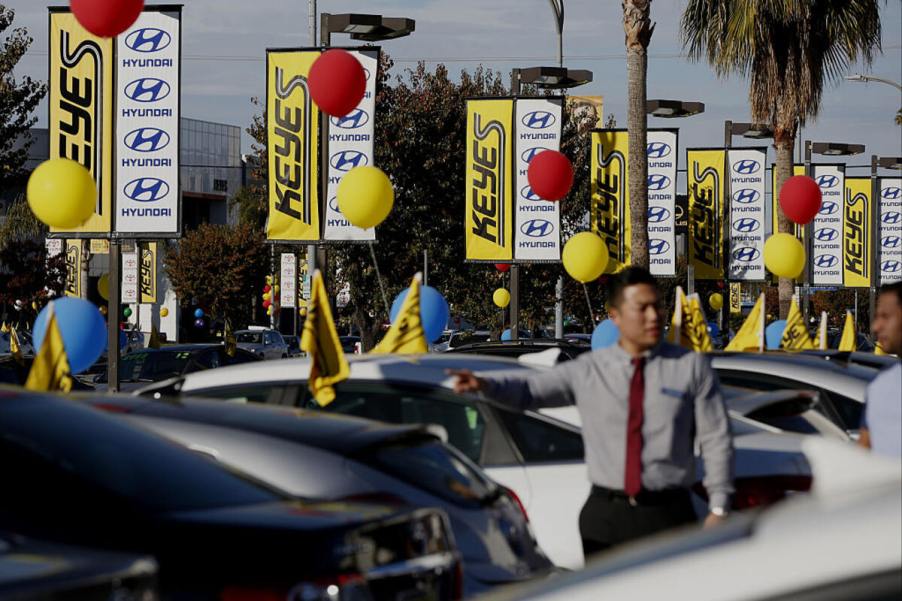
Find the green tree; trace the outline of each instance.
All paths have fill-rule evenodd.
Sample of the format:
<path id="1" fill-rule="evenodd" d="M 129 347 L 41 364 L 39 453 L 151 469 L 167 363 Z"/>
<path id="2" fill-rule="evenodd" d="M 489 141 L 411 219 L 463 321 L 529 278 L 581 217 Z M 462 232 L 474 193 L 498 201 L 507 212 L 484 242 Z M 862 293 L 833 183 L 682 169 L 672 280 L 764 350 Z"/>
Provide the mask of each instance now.
<path id="1" fill-rule="evenodd" d="M 825 83 L 839 81 L 851 63 L 860 60 L 869 65 L 880 48 L 881 30 L 878 0 L 810 0 L 802 3 L 797 0 L 689 0 L 682 17 L 681 27 L 684 45 L 693 60 L 705 58 L 720 77 L 737 74 L 749 79 L 749 98 L 752 120 L 772 125 L 776 152 L 777 189 L 791 176 L 794 139 L 800 126 L 818 115 Z M 779 282 L 780 317 L 787 315 L 793 290 L 793 281 L 782 277 Z M 779 232 L 792 232 L 792 222 L 779 210 Z"/>
<path id="2" fill-rule="evenodd" d="M 38 312 L 49 300 L 62 295 L 66 276 L 66 262 L 64 253 L 48 259 L 43 241 L 25 239 L 0 249 L 0 263 L 3 267 L 0 271 L 0 315 L 3 321 L 10 321 L 29 330 Z"/>

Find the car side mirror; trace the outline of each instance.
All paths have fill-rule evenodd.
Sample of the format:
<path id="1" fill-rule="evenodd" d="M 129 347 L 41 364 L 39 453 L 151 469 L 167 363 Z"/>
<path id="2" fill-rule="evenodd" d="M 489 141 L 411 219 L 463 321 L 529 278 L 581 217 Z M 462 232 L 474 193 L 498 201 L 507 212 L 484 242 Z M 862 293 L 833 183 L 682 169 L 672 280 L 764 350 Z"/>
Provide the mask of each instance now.
<path id="1" fill-rule="evenodd" d="M 448 441 L 448 435 L 447 431 L 445 427 L 439 424 L 430 423 L 425 425 L 426 431 L 440 439 L 442 442 L 447 443 Z"/>

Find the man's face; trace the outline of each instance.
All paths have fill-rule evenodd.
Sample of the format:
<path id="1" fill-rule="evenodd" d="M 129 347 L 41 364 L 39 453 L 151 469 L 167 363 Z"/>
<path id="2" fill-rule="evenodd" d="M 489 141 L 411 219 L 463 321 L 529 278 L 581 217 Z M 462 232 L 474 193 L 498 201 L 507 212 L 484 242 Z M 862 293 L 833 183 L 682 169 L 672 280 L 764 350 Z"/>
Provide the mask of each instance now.
<path id="1" fill-rule="evenodd" d="M 875 313 L 871 328 L 883 350 L 888 353 L 898 354 L 902 353 L 902 305 L 899 300 L 898 295 L 892 292 L 886 292 L 878 296 Z"/>
<path id="2" fill-rule="evenodd" d="M 622 299 L 618 306 L 610 308 L 611 318 L 618 327 L 621 339 L 630 342 L 643 349 L 653 348 L 661 340 L 664 311 L 656 288 L 648 284 L 637 284 L 626 287 L 623 292 Z"/>

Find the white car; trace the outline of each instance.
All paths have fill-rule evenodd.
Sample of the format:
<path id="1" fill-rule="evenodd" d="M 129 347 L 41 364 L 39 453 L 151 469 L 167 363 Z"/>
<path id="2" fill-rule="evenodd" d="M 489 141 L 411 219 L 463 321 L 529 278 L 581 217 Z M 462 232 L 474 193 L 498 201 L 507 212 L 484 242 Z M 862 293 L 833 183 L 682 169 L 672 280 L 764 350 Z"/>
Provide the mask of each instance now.
<path id="1" fill-rule="evenodd" d="M 513 587 L 484 598 L 488 601 L 595 601 L 599 599 L 725 601 L 886 601 L 902 597 L 902 463 L 870 456 L 854 446 L 809 436 L 804 447 L 814 467 L 816 485 L 811 495 L 802 495 L 760 513 L 735 514 L 717 528 L 691 533 L 687 530 L 665 534 L 604 555 L 579 572 L 531 586 Z"/>
<path id="2" fill-rule="evenodd" d="M 472 355 L 442 354 L 414 356 L 363 355 L 349 358 L 351 369 L 350 379 L 335 386 L 337 398 L 325 410 L 397 423 L 429 423 L 442 425 L 449 441 L 483 469 L 495 480 L 514 491 L 529 514 L 539 545 L 557 566 L 575 569 L 582 566 L 583 558 L 577 518 L 590 489 L 584 458 L 583 442 L 579 427 L 540 413 L 518 411 L 479 396 L 454 394 L 446 369 L 469 369 L 476 372 L 518 371 L 545 368 L 526 365 L 529 355 L 518 360 Z M 162 382 L 140 390 L 137 394 L 160 395 L 182 394 L 242 402 L 260 402 L 318 409 L 305 384 L 311 364 L 305 359 L 274 363 L 257 363 L 189 374 L 176 381 Z M 788 491 L 807 490 L 810 486 L 810 470 L 800 450 L 803 438 L 733 418 L 733 429 L 736 436 L 737 502 L 741 508 L 763 504 L 782 498 Z M 700 469 L 696 491 L 703 496 Z M 553 411 L 576 412 L 573 407 Z M 705 508 L 700 498 L 698 505 L 700 512 Z"/>

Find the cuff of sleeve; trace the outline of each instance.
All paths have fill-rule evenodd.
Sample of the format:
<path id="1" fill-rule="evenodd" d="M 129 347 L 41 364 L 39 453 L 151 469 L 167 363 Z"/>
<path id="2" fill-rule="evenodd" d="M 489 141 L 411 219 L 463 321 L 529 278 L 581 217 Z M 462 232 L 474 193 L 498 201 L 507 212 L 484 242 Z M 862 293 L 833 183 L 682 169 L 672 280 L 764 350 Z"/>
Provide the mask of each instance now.
<path id="1" fill-rule="evenodd" d="M 729 510 L 731 506 L 730 503 L 730 495 L 727 493 L 714 493 L 710 495 L 709 502 L 709 508 L 720 507 Z"/>

